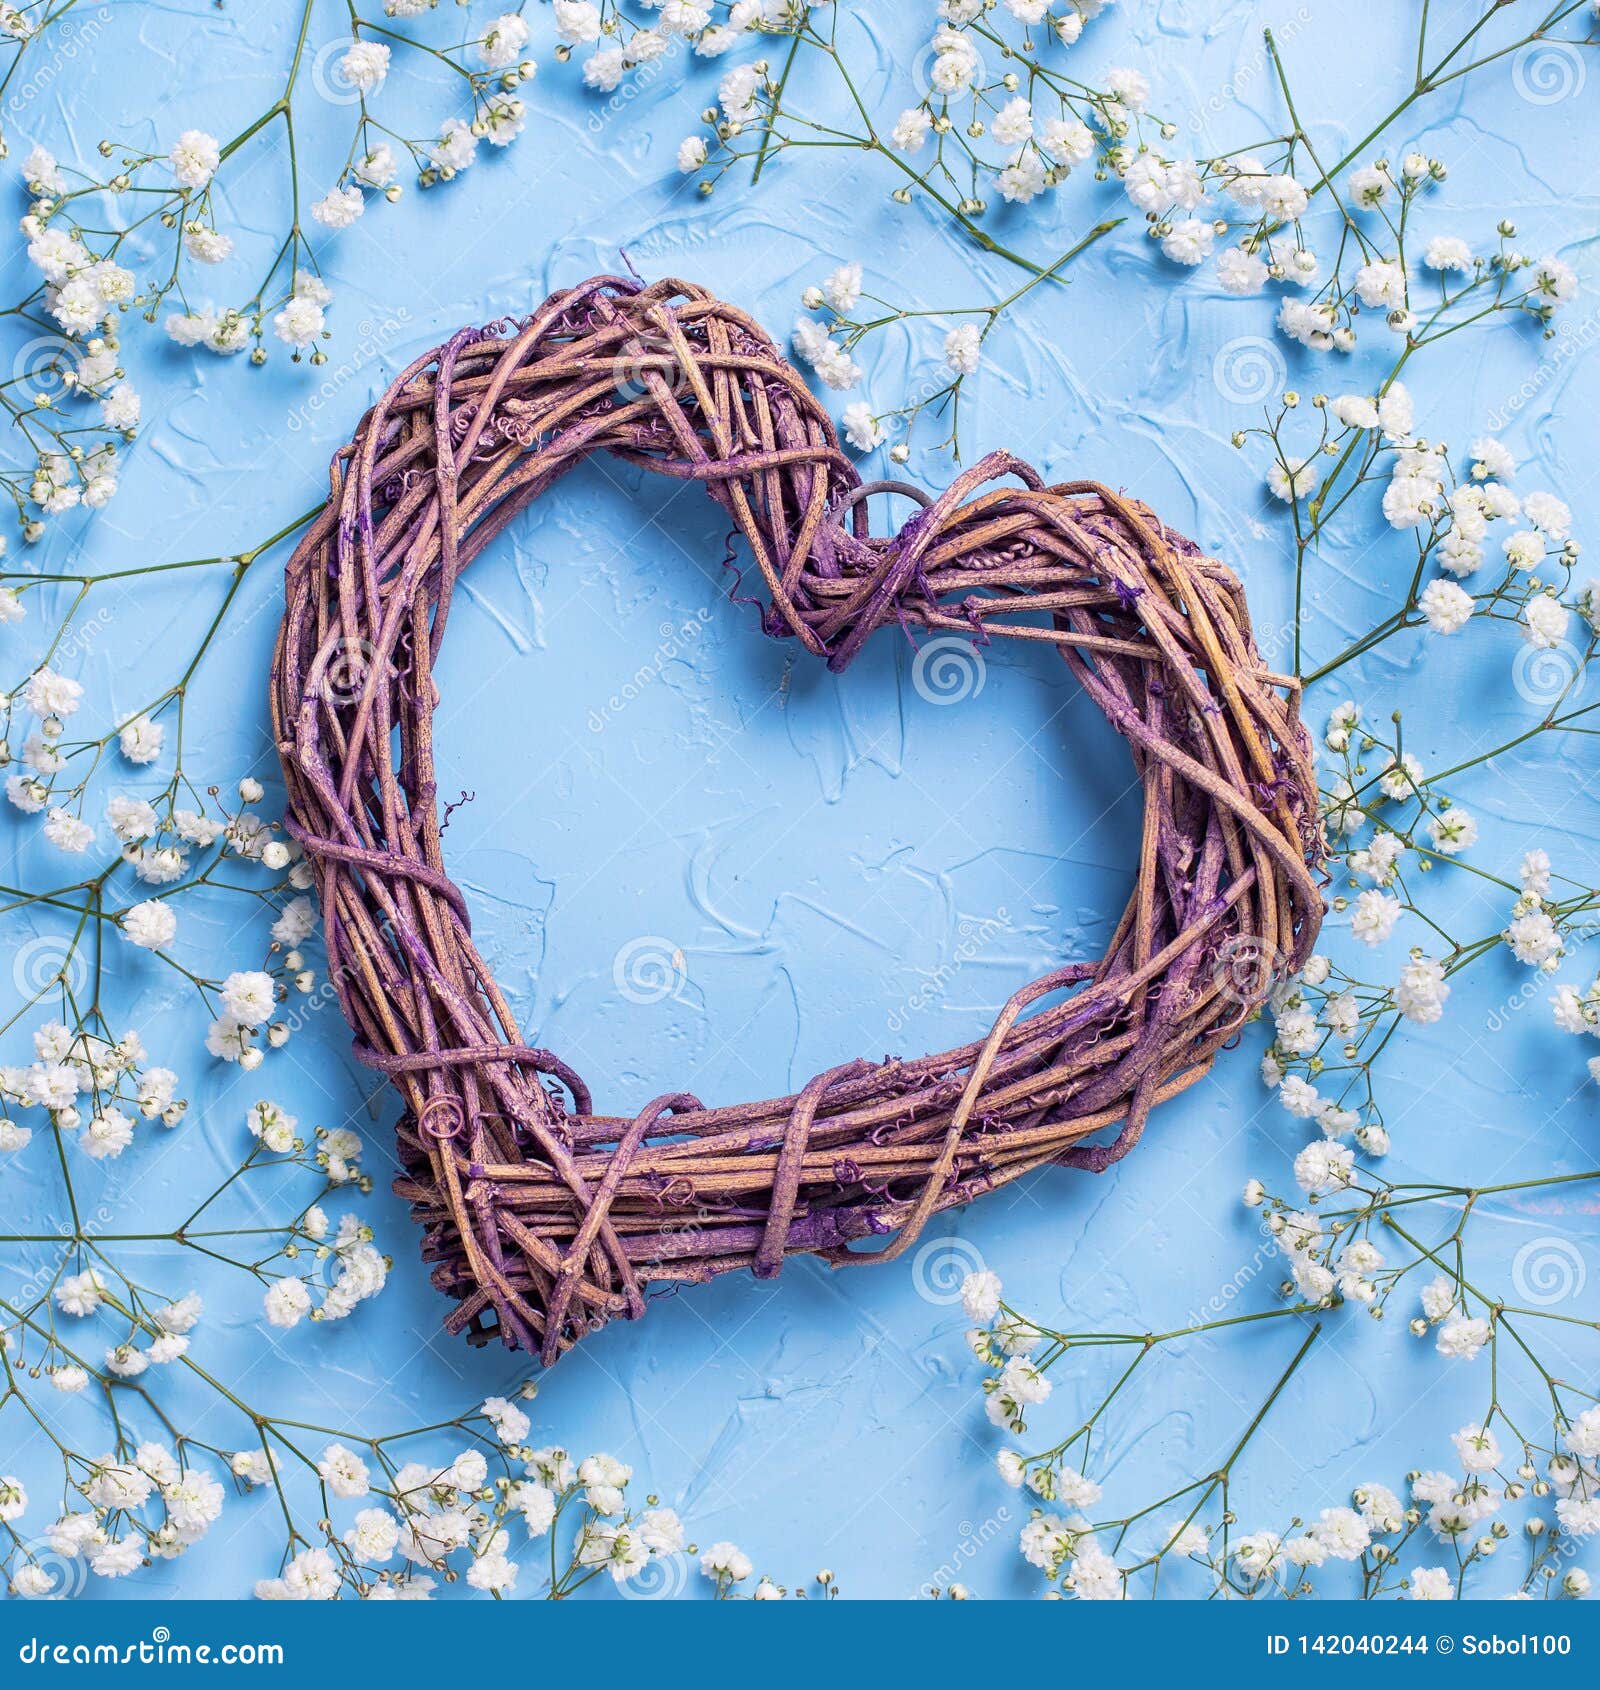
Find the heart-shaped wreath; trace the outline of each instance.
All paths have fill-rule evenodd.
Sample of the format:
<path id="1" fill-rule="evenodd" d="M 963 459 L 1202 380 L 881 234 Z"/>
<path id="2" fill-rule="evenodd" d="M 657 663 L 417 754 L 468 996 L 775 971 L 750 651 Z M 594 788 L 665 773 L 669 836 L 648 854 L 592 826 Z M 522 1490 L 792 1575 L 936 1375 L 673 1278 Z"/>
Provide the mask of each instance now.
<path id="1" fill-rule="evenodd" d="M 329 502 L 291 558 L 271 686 L 290 828 L 316 873 L 332 977 L 363 1062 L 390 1075 L 402 1098 L 400 1193 L 412 1202 L 438 1286 L 458 1300 L 445 1326 L 539 1352 L 546 1362 L 610 1317 L 641 1315 L 647 1291 L 746 1267 L 765 1279 L 798 1252 L 838 1265 L 888 1261 L 910 1247 L 932 1216 L 1049 1163 L 1102 1171 L 1137 1143 L 1152 1107 L 1198 1081 L 1280 976 L 1307 958 L 1321 919 L 1316 785 L 1295 682 L 1262 664 L 1237 578 L 1136 502 L 1091 482 L 1048 485 L 1022 460 L 996 452 L 927 499 L 893 537 L 870 534 L 862 484 L 817 399 L 754 321 L 695 285 L 598 278 L 552 296 L 528 319 L 463 330 L 403 372 L 332 460 Z M 503 527 L 569 469 L 601 450 L 665 475 L 702 482 L 753 554 L 771 599 L 762 623 L 840 670 L 882 625 L 1050 643 L 1129 744 L 1145 800 L 1135 886 L 1103 958 L 1066 963 L 1015 993 L 981 1040 L 933 1056 L 843 1062 L 788 1097 L 709 1108 L 687 1092 L 667 1092 L 631 1118 L 596 1113 L 585 1083 L 551 1052 L 529 1046 L 471 938 L 468 908 L 443 861 L 432 731 L 436 664 L 458 576 Z"/>

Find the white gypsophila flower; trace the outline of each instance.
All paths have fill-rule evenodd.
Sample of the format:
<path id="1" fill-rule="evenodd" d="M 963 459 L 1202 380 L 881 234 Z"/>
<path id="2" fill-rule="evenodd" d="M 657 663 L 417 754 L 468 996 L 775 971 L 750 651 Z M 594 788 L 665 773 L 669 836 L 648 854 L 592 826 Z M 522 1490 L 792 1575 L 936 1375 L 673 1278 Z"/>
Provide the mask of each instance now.
<path id="1" fill-rule="evenodd" d="M 1056 117 L 1047 120 L 1038 127 L 1037 142 L 1042 151 L 1059 166 L 1069 166 L 1087 161 L 1094 154 L 1094 134 L 1085 123 L 1075 118 Z"/>
<path id="2" fill-rule="evenodd" d="M 277 1280 L 268 1288 L 263 1299 L 263 1306 L 266 1317 L 271 1325 L 285 1329 L 294 1327 L 310 1309 L 310 1295 L 303 1281 L 297 1278 L 285 1277 Z"/>
<path id="3" fill-rule="evenodd" d="M 357 1499 L 366 1496 L 371 1489 L 368 1468 L 359 1456 L 342 1444 L 335 1442 L 327 1447 L 317 1465 L 317 1470 L 323 1482 L 334 1496 L 344 1499 Z"/>
<path id="4" fill-rule="evenodd" d="M 823 280 L 822 293 L 828 304 L 840 317 L 847 316 L 861 298 L 863 283 L 863 273 L 861 263 L 849 262 L 836 268 Z"/>
<path id="5" fill-rule="evenodd" d="M 1440 814 L 1429 817 L 1426 826 L 1434 849 L 1444 855 L 1454 856 L 1476 843 L 1478 836 L 1477 820 L 1468 812 L 1456 806 Z"/>
<path id="6" fill-rule="evenodd" d="M 1030 151 L 1022 154 L 999 172 L 996 182 L 1003 198 L 1009 203 L 1030 204 L 1049 185 L 1045 167 L 1037 154 Z"/>
<path id="7" fill-rule="evenodd" d="M 890 134 L 891 143 L 898 151 L 913 153 L 919 150 L 926 142 L 931 129 L 932 119 L 928 112 L 920 108 L 913 108 L 902 112 L 892 127 Z"/>
<path id="8" fill-rule="evenodd" d="M 1460 631 L 1472 617 L 1475 602 L 1472 596 L 1455 582 L 1443 579 L 1436 579 L 1428 584 L 1419 597 L 1418 604 L 1429 626 L 1434 632 L 1447 635 Z"/>
<path id="9" fill-rule="evenodd" d="M 1174 223 L 1169 233 L 1160 242 L 1163 255 L 1173 261 L 1186 266 L 1198 265 L 1211 252 L 1215 237 L 1213 226 L 1209 220 L 1191 217 Z"/>
<path id="10" fill-rule="evenodd" d="M 177 915 L 170 902 L 155 900 L 147 900 L 127 908 L 119 919 L 123 936 L 136 946 L 152 950 L 162 949 L 172 941 L 177 929 Z"/>
<path id="11" fill-rule="evenodd" d="M 526 1437 L 531 1425 L 527 1415 L 506 1399 L 498 1396 L 491 1396 L 484 1401 L 481 1411 L 490 1422 L 501 1442 L 508 1445 L 518 1445 Z"/>
<path id="12" fill-rule="evenodd" d="M 1301 459 L 1280 459 L 1268 466 L 1267 486 L 1270 493 L 1282 502 L 1293 503 L 1309 494 L 1316 487 L 1318 479 L 1318 466 L 1315 458 Z"/>
<path id="13" fill-rule="evenodd" d="M 1031 105 L 1027 97 L 1013 96 L 994 115 L 989 124 L 990 133 L 999 144 L 1009 147 L 1017 147 L 1031 139 L 1033 134 L 1033 122 Z"/>
<path id="14" fill-rule="evenodd" d="M 1490 1338 L 1491 1332 L 1487 1322 L 1479 1318 L 1460 1317 L 1445 1321 L 1439 1331 L 1435 1347 L 1441 1355 L 1455 1359 L 1474 1360 Z M 1498 1461 L 1498 1450 L 1494 1458 Z"/>
<path id="15" fill-rule="evenodd" d="M 1459 237 L 1437 236 L 1429 241 L 1424 251 L 1423 262 L 1426 267 L 1442 272 L 1471 270 L 1473 263 L 1472 251 L 1468 243 Z"/>
<path id="16" fill-rule="evenodd" d="M 322 334 L 324 326 L 324 314 L 321 306 L 312 298 L 302 295 L 291 298 L 273 318 L 274 333 L 286 344 L 297 349 L 302 349 L 310 345 Z M 356 194 L 359 199 L 358 190 L 346 190 Z"/>
<path id="17" fill-rule="evenodd" d="M 1104 73 L 1101 80 L 1107 93 L 1134 114 L 1143 112 L 1148 104 L 1149 86 L 1147 79 L 1137 71 L 1124 67 L 1112 67 Z"/>
<path id="18" fill-rule="evenodd" d="M 1294 1159 L 1294 1177 L 1303 1190 L 1309 1193 L 1318 1193 L 1341 1188 L 1350 1183 L 1353 1176 L 1354 1152 L 1328 1138 L 1308 1144 Z"/>
<path id="19" fill-rule="evenodd" d="M 244 1026 L 259 1026 L 269 1019 L 276 1001 L 275 989 L 270 975 L 260 971 L 235 971 L 227 976 L 222 985 L 220 996 L 223 1008 L 227 1016 Z"/>
<path id="20" fill-rule="evenodd" d="M 338 70 L 346 83 L 364 94 L 376 91 L 383 83 L 388 73 L 391 51 L 387 44 L 359 39 L 338 60 Z"/>
<path id="21" fill-rule="evenodd" d="M 1452 988 L 1446 983 L 1443 965 L 1429 958 L 1416 956 L 1403 969 L 1395 993 L 1396 1006 L 1405 1018 L 1417 1024 L 1431 1024 L 1439 1020 Z"/>
<path id="22" fill-rule="evenodd" d="M 961 1286 L 961 1302 L 968 1319 L 983 1324 L 991 1323 L 999 1311 L 1003 1286 L 999 1276 L 986 1268 L 966 1275 Z"/>
<path id="23" fill-rule="evenodd" d="M 1262 259 L 1240 247 L 1229 247 L 1218 256 L 1216 267 L 1217 278 L 1225 292 L 1236 295 L 1248 295 L 1258 293 L 1266 284 L 1269 274 L 1268 266 Z"/>
<path id="24" fill-rule="evenodd" d="M 354 179 L 363 186 L 379 190 L 384 189 L 394 182 L 398 173 L 397 161 L 392 149 L 385 143 L 380 142 L 366 150 L 352 165 L 351 169 Z"/>
<path id="25" fill-rule="evenodd" d="M 943 345 L 944 360 L 951 370 L 960 376 L 970 376 L 978 370 L 981 354 L 981 335 L 975 324 L 963 323 L 950 330 L 945 337 Z"/>
<path id="26" fill-rule="evenodd" d="M 220 148 L 216 139 L 204 131 L 192 129 L 181 133 L 168 155 L 172 170 L 180 186 L 189 190 L 204 188 L 209 183 L 220 164 Z"/>
<path id="27" fill-rule="evenodd" d="M 857 401 L 845 407 L 841 417 L 841 426 L 847 442 L 858 452 L 868 452 L 883 444 L 886 437 L 868 402 Z"/>
<path id="28" fill-rule="evenodd" d="M 366 201 L 359 187 L 334 187 L 311 206 L 311 215 L 316 221 L 334 230 L 347 228 L 363 215 Z"/>
<path id="29" fill-rule="evenodd" d="M 1551 305 L 1563 303 L 1574 297 L 1577 291 L 1576 273 L 1563 261 L 1551 255 L 1538 261 L 1533 268 L 1531 291 L 1542 301 Z"/>
<path id="30" fill-rule="evenodd" d="M 718 1541 L 703 1552 L 700 1559 L 701 1572 L 707 1577 L 718 1582 L 738 1583 L 749 1577 L 753 1571 L 753 1565 L 747 1556 L 729 1541 Z"/>
<path id="31" fill-rule="evenodd" d="M 589 0 L 554 0 L 553 11 L 558 41 L 567 46 L 590 44 L 598 39 L 602 25 L 599 8 Z"/>
<path id="32" fill-rule="evenodd" d="M 1558 600 L 1547 594 L 1536 594 L 1525 606 L 1523 616 L 1523 634 L 1526 641 L 1537 649 L 1552 649 L 1562 644 L 1570 624 L 1570 613 Z"/>

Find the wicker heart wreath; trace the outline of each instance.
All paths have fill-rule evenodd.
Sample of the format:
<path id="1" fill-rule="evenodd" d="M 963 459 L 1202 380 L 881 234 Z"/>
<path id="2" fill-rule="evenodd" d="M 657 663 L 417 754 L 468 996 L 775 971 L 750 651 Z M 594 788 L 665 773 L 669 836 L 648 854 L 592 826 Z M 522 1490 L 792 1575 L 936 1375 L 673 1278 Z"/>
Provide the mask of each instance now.
<path id="1" fill-rule="evenodd" d="M 598 278 L 552 296 L 529 319 L 462 331 L 404 371 L 333 459 L 328 504 L 291 558 L 271 686 L 291 831 L 315 869 L 333 977 L 362 1061 L 390 1076 L 403 1101 L 400 1193 L 412 1203 L 438 1287 L 458 1300 L 446 1327 L 541 1353 L 546 1362 L 611 1317 L 641 1315 L 647 1291 L 745 1268 L 766 1279 L 798 1252 L 838 1265 L 888 1261 L 911 1246 L 932 1216 L 1049 1163 L 1102 1171 L 1137 1143 L 1152 1107 L 1200 1080 L 1282 971 L 1304 963 L 1322 916 L 1315 779 L 1294 681 L 1267 671 L 1256 649 L 1240 582 L 1139 504 L 1092 482 L 1046 485 L 1025 462 L 996 452 L 928 499 L 892 537 L 871 535 L 862 484 L 815 397 L 757 324 L 698 286 Z M 444 866 L 432 730 L 436 666 L 458 577 L 503 528 L 568 470 L 600 451 L 664 475 L 701 482 L 755 558 L 770 599 L 762 624 L 840 670 L 881 625 L 1052 644 L 1129 745 L 1144 804 L 1135 886 L 1103 958 L 1066 963 L 1015 993 L 981 1040 L 933 1056 L 843 1062 L 784 1098 L 709 1108 L 688 1092 L 667 1092 L 631 1118 L 597 1113 L 584 1082 L 551 1052 L 529 1046 L 472 940 L 466 902 Z"/>

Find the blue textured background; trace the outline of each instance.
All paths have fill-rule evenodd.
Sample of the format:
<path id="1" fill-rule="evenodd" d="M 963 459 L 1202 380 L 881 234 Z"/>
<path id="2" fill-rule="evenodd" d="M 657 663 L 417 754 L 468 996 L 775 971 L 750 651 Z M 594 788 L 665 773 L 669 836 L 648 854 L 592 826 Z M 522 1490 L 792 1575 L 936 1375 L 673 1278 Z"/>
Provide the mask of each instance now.
<path id="1" fill-rule="evenodd" d="M 908 647 L 884 635 L 838 680 L 757 635 L 751 610 L 727 605 L 720 522 L 699 494 L 596 465 L 571 478 L 472 572 L 445 651 L 439 725 L 446 782 L 477 794 L 450 826 L 451 858 L 495 970 L 536 1038 L 569 1058 L 614 1112 L 683 1086 L 716 1103 L 781 1091 L 845 1056 L 943 1047 L 973 1035 L 1014 986 L 1063 957 L 1095 952 L 1124 896 L 1135 834 L 1122 748 L 1053 662 L 992 653 L 980 698 L 936 709 L 912 690 Z M 702 202 L 670 167 L 716 73 L 671 66 L 632 99 L 603 106 L 552 60 L 542 18 L 529 135 L 452 186 L 378 207 L 326 249 L 336 337 L 326 369 L 216 361 L 129 333 L 146 426 L 106 513 L 62 522 L 31 562 L 96 570 L 243 548 L 317 499 L 329 454 L 394 370 L 463 323 L 526 310 L 553 288 L 620 265 L 702 281 L 784 334 L 804 286 L 846 258 L 865 261 L 869 289 L 921 307 L 979 304 L 1017 279 L 887 196 L 886 175 L 845 155 L 800 155 Z M 1013 1548 L 1027 1505 L 998 1483 L 959 1306 L 928 1301 L 907 1261 L 842 1276 L 797 1262 L 772 1286 L 729 1278 L 588 1341 L 542 1385 L 533 1437 L 619 1453 L 704 1542 L 732 1536 L 772 1575 L 799 1583 L 827 1564 L 853 1596 L 911 1594 L 945 1567 L 988 1596 L 1038 1589 Z M 1004 444 L 1054 476 L 1087 475 L 1127 487 L 1243 571 L 1263 630 L 1283 626 L 1290 582 L 1281 514 L 1261 494 L 1262 454 L 1236 454 L 1227 436 L 1259 418 L 1212 377 L 1220 350 L 1241 336 L 1268 336 L 1276 298 L 1231 299 L 1152 256 L 1134 219 L 1051 288 L 1037 289 L 992 338 L 963 423 L 969 459 Z M 353 1062 L 333 1011 L 252 1077 L 205 1061 L 194 1004 L 122 950 L 121 1003 L 194 1100 L 187 1124 L 82 1177 L 122 1230 L 169 1227 L 242 1153 L 247 1105 L 269 1094 L 307 1123 L 361 1125 L 380 1190 L 362 1206 L 397 1265 L 384 1297 L 339 1327 L 268 1334 L 249 1284 L 202 1274 L 209 1309 L 194 1354 L 254 1401 L 294 1417 L 385 1430 L 446 1415 L 524 1376 L 516 1360 L 446 1340 L 403 1207 L 387 1193 L 389 1100 Z M 1251 1172 L 1282 1188 L 1303 1134 L 1260 1089 L 1254 1041 L 1159 1116 L 1136 1157 L 1103 1178 L 1046 1174 L 941 1225 L 1039 1318 L 1079 1327 L 1166 1328 L 1228 1306 L 1268 1306 L 1278 1277 L 1236 1193 Z M 1193 149 L 1233 147 L 1281 124 L 1259 41 L 1263 22 L 1280 24 L 1303 113 L 1334 151 L 1398 97 L 1412 8 L 1377 0 L 1291 5 L 1164 0 L 1107 13 L 1072 54 L 1077 74 L 1136 64 Z M 1596 1094 L 1541 1005 L 1506 1014 L 1524 974 L 1495 959 L 1458 988 L 1442 1026 L 1400 1040 L 1385 1065 L 1392 1176 L 1509 1178 L 1593 1162 Z M 1339 1310 L 1244 1467 L 1234 1502 L 1246 1530 L 1343 1500 L 1352 1483 L 1446 1462 L 1448 1433 L 1486 1407 L 1487 1375 Z M 8 124 L 14 158 L 36 139 L 67 155 L 108 135 L 160 150 L 190 124 L 228 134 L 277 92 L 295 7 L 112 7 L 92 53 Z M 1488 244 L 1501 216 L 1590 276 L 1594 203 L 1573 163 L 1594 151 L 1593 91 L 1544 107 L 1520 98 L 1506 63 L 1485 71 L 1394 132 L 1451 165 L 1427 227 Z M 1594 535 L 1595 362 L 1510 325 L 1464 338 L 1408 370 L 1422 430 L 1464 443 L 1535 378 L 1504 436 Z M 1216 1463 L 1299 1338 L 1273 1326 L 1173 1353 L 1122 1404 L 1097 1467 L 1112 1511 L 1138 1506 Z M 1408 744 L 1430 764 L 1458 761 L 1534 719 L 1510 683 L 1515 635 L 1476 627 L 1446 647 L 1406 636 L 1311 698 L 1312 719 L 1353 690 L 1377 717 L 1406 704 Z M 1458 793 L 1485 825 L 1473 859 L 1506 874 L 1531 842 L 1592 881 L 1595 807 L 1582 740 L 1474 773 Z M 189 765 L 196 779 L 277 773 L 265 729 L 265 672 L 281 591 L 276 554 L 254 568 L 195 697 Z M 85 674 L 106 710 L 137 706 L 216 607 L 221 572 L 114 591 Z M 1323 562 L 1307 643 L 1324 656 L 1384 614 L 1410 570 L 1409 541 L 1372 530 Z M 274 1567 L 277 1522 L 269 1495 L 232 1502 L 206 1546 L 106 1593 L 234 1594 Z M 893 115 L 928 19 L 884 0 L 850 25 L 875 109 Z M 1046 206 L 997 210 L 992 221 L 1043 257 L 1121 200 L 1084 180 Z M 646 934 L 682 947 L 688 983 L 675 1000 L 632 1005 L 611 978 L 617 948 Z M 940 331 L 929 323 L 874 345 L 866 392 L 888 406 L 937 364 Z M 587 718 L 655 652 L 661 626 L 705 613 L 704 633 L 599 734 Z M 266 238 L 279 226 L 285 159 L 268 145 L 229 193 L 231 215 Z M 1304 390 L 1369 388 L 1390 345 L 1375 324 L 1355 359 L 1323 365 L 1278 341 Z M 233 938 L 239 907 L 224 903 L 183 929 L 180 954 L 249 967 L 261 940 Z M 1500 1208 L 1481 1222 L 1491 1258 L 1554 1224 L 1595 1233 L 1595 1218 Z M 1447 872 L 1423 884 L 1472 933 L 1503 923 L 1502 900 Z M 453 106 L 398 64 L 380 101 L 415 108 L 417 133 Z M 343 158 L 345 116 L 307 100 L 306 157 Z M 1101 1372 L 1088 1360 L 1035 1422 L 1064 1432 Z M 12 818 L 0 823 L 9 878 L 46 872 Z M 974 923 L 1006 930 L 929 993 Z M 48 1205 L 38 1157 L 8 1163 L 9 1184 Z M 6 1461 L 44 1471 L 44 1453 L 10 1423 Z M 232 1448 L 239 1426 L 196 1397 L 207 1435 Z M 151 1258 L 153 1279 L 181 1292 L 195 1263 Z M 1567 320 L 1586 346 L 1597 305 L 1585 295 Z M 313 25 L 314 48 L 340 33 L 331 4 Z M 938 483 L 948 468 L 915 457 L 909 472 Z"/>

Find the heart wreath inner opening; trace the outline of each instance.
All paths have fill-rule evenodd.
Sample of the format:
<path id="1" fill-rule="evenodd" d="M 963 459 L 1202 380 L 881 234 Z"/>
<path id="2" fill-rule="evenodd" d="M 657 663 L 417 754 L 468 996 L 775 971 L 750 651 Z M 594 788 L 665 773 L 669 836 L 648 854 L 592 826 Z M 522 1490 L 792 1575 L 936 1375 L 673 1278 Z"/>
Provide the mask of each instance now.
<path id="1" fill-rule="evenodd" d="M 742 1268 L 767 1278 L 798 1252 L 838 1265 L 888 1261 L 910 1247 L 932 1216 L 1051 1163 L 1101 1172 L 1137 1143 L 1152 1107 L 1197 1082 L 1281 975 L 1304 964 L 1322 916 L 1316 785 L 1295 682 L 1262 663 L 1236 576 L 1133 500 L 1089 481 L 1048 485 L 1022 460 L 997 452 L 963 473 L 887 538 L 870 535 L 863 485 L 806 383 L 750 318 L 693 284 L 598 278 L 552 296 L 528 319 L 462 331 L 404 371 L 333 459 L 328 503 L 291 558 L 271 684 L 274 729 L 287 785 L 287 825 L 314 868 L 333 979 L 361 1061 L 389 1075 L 402 1099 L 400 1193 L 412 1203 L 437 1286 L 458 1300 L 445 1326 L 540 1353 L 545 1362 L 612 1317 L 641 1315 L 648 1292 Z M 466 902 L 444 866 L 432 729 L 435 668 L 459 575 L 504 526 L 562 475 L 597 450 L 706 488 L 752 555 L 769 597 L 761 625 L 841 669 L 880 626 L 1048 642 L 1128 743 L 1144 800 L 1135 886 L 1102 958 L 1069 961 L 1018 991 L 979 1040 L 932 1056 L 844 1061 L 786 1097 L 709 1108 L 688 1092 L 667 1092 L 631 1118 L 598 1112 L 582 1079 L 552 1053 L 529 1045 L 473 941 Z"/>

